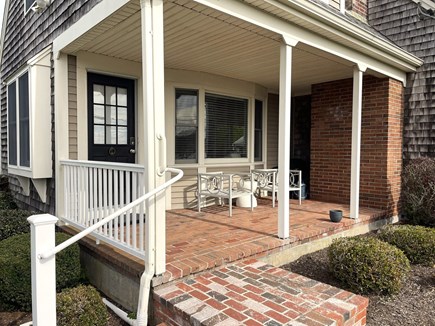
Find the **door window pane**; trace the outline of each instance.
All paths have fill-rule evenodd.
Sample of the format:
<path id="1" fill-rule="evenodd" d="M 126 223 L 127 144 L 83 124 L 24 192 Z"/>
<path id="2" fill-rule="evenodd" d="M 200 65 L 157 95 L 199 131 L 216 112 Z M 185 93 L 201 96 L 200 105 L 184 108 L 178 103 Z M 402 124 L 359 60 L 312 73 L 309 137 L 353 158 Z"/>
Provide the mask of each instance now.
<path id="1" fill-rule="evenodd" d="M 127 127 L 118 127 L 118 144 L 127 144 Z"/>
<path id="2" fill-rule="evenodd" d="M 122 107 L 118 107 L 118 125 L 127 125 L 127 108 Z"/>
<path id="3" fill-rule="evenodd" d="M 97 124 L 104 124 L 104 106 L 102 105 L 94 105 L 94 123 Z"/>
<path id="4" fill-rule="evenodd" d="M 205 97 L 206 109 L 206 138 L 205 142 L 206 158 L 247 158 L 247 137 L 248 115 L 248 101 L 249 100 L 206 93 Z"/>
<path id="5" fill-rule="evenodd" d="M 104 86 L 102 85 L 94 84 L 93 91 L 93 102 L 96 103 L 100 104 L 104 104 Z"/>
<path id="6" fill-rule="evenodd" d="M 94 125 L 94 144 L 103 144 L 105 143 L 104 130 L 104 126 L 98 125 Z"/>
<path id="7" fill-rule="evenodd" d="M 176 163 L 193 163 L 197 162 L 198 117 L 198 91 L 196 90 L 176 89 L 176 101 L 175 105 L 176 111 L 175 142 L 175 157 Z"/>
<path id="8" fill-rule="evenodd" d="M 106 91 L 105 96 L 106 94 L 106 100 L 105 104 L 110 105 L 116 105 L 116 87 L 106 86 L 105 91 Z"/>
<path id="9" fill-rule="evenodd" d="M 107 106 L 106 109 L 106 122 L 104 123 L 112 125 L 116 125 L 116 106 Z"/>
<path id="10" fill-rule="evenodd" d="M 116 144 L 116 126 L 106 126 L 106 144 Z"/>
<path id="11" fill-rule="evenodd" d="M 117 88 L 117 92 L 118 92 L 117 96 L 118 100 L 118 106 L 127 106 L 127 89 L 125 88 Z"/>

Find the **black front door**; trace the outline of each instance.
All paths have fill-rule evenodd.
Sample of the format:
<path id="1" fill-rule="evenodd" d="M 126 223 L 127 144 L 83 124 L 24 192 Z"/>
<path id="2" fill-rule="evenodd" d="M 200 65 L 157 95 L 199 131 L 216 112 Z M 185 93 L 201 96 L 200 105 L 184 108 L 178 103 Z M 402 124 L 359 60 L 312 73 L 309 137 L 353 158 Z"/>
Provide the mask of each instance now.
<path id="1" fill-rule="evenodd" d="M 135 143 L 134 116 L 135 112 L 134 107 L 135 100 L 134 93 L 134 81 L 129 79 L 91 73 L 88 73 L 88 132 L 89 138 L 88 150 L 88 156 L 89 160 L 118 162 L 131 163 L 135 163 Z"/>

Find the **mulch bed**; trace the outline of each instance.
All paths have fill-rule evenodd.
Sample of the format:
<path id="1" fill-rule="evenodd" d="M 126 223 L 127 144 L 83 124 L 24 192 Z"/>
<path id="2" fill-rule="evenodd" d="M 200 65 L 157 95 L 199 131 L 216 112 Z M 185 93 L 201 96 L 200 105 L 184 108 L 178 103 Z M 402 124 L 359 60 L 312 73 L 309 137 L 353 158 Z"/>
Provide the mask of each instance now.
<path id="1" fill-rule="evenodd" d="M 413 265 L 412 270 L 401 291 L 398 295 L 392 297 L 373 295 L 364 295 L 370 299 L 367 314 L 367 325 L 370 326 L 416 325 L 421 326 L 435 326 L 435 267 L 429 267 Z M 285 269 L 305 276 L 321 282 L 345 289 L 334 277 L 328 268 L 327 248 L 304 256 L 292 263 L 282 266 Z"/>

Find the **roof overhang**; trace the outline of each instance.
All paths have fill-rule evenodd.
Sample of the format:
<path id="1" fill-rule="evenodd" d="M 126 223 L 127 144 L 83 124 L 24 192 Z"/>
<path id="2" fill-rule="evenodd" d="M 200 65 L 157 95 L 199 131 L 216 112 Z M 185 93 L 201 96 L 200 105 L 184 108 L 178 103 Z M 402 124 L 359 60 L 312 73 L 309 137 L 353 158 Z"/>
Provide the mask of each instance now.
<path id="1" fill-rule="evenodd" d="M 393 65 L 406 71 L 414 71 L 423 64 L 423 60 L 397 46 L 391 42 L 385 40 L 362 28 L 356 24 L 344 19 L 340 14 L 329 11 L 314 3 L 304 0 L 265 0 L 265 1 L 283 9 L 289 12 L 292 10 L 283 7 L 284 4 L 289 8 L 293 8 L 293 14 L 297 15 L 302 18 L 317 26 L 328 30 L 331 34 L 344 39 L 352 39 L 355 43 L 355 47 L 361 47 L 378 58 L 382 58 Z M 422 0 L 428 2 L 428 0 Z"/>
<path id="2" fill-rule="evenodd" d="M 167 0 L 165 4 L 165 68 L 203 72 L 251 82 L 261 85 L 272 91 L 277 91 L 279 80 L 279 48 L 283 41 L 288 39 L 296 41 L 293 53 L 293 81 L 292 90 L 296 95 L 308 94 L 312 84 L 352 77 L 354 65 L 368 69 L 366 73 L 378 77 L 389 77 L 406 83 L 406 73 L 415 70 L 421 60 L 355 24 L 350 23 L 329 10 L 305 0 L 286 1 L 282 0 L 247 0 L 231 1 L 209 0 Z M 55 59 L 60 52 L 76 55 L 80 53 L 88 53 L 137 62 L 142 61 L 140 5 L 138 1 L 121 0 L 116 2 L 102 1 L 70 28 L 56 38 L 53 43 Z M 310 6 L 304 10 L 293 8 L 297 4 Z M 384 45 L 376 47 L 374 43 Z M 291 2 L 292 6 L 284 5 Z"/>
<path id="3" fill-rule="evenodd" d="M 367 66 L 368 69 L 405 82 L 405 72 L 412 72 L 424 62 L 420 59 L 389 42 L 340 17 L 339 13 L 336 14 L 314 3 L 304 0 L 266 0 L 259 2 L 254 0 L 234 1 L 206 0 L 193 0 L 202 4 L 283 35 L 287 35 L 298 41 L 353 62 L 358 65 Z"/>

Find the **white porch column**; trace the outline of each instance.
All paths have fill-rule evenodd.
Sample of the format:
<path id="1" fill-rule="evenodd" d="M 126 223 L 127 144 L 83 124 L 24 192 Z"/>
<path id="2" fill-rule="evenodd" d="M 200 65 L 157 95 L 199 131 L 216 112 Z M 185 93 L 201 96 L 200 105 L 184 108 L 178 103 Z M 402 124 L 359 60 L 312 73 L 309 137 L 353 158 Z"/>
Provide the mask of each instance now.
<path id="1" fill-rule="evenodd" d="M 164 182 L 165 176 L 159 177 L 157 173 L 159 158 L 159 148 L 157 134 L 164 134 L 164 68 L 163 27 L 163 0 L 141 0 L 142 63 L 144 117 L 143 126 L 143 146 L 146 156 L 144 164 L 145 168 L 145 191 L 148 192 Z M 162 274 L 165 270 L 166 237 L 165 222 L 165 205 L 164 192 L 148 200 L 146 212 L 146 259 L 149 264 L 149 268 L 155 268 L 155 274 Z"/>
<path id="2" fill-rule="evenodd" d="M 350 208 L 350 217 L 355 219 L 359 217 L 359 201 L 360 179 L 360 160 L 361 138 L 361 128 L 362 106 L 362 93 L 363 73 L 367 68 L 360 65 L 354 66 L 353 81 L 352 127 L 352 138 L 351 161 L 351 185 Z"/>
<path id="3" fill-rule="evenodd" d="M 284 42 L 281 46 L 280 55 L 280 75 L 279 98 L 279 127 L 278 174 L 278 197 L 278 237 L 284 239 L 289 237 L 289 186 L 290 151 L 291 93 L 291 80 L 292 58 L 292 47 L 298 43 L 287 36 L 283 36 Z"/>
<path id="4" fill-rule="evenodd" d="M 68 132 L 69 128 L 68 107 L 68 60 L 66 54 L 58 53 L 54 53 L 54 80 L 56 93 L 54 98 L 55 102 L 55 133 L 56 137 L 55 146 L 55 190 L 56 216 L 62 217 L 66 217 L 64 173 L 60 164 L 60 160 L 65 159 L 69 159 L 69 137 Z"/>

